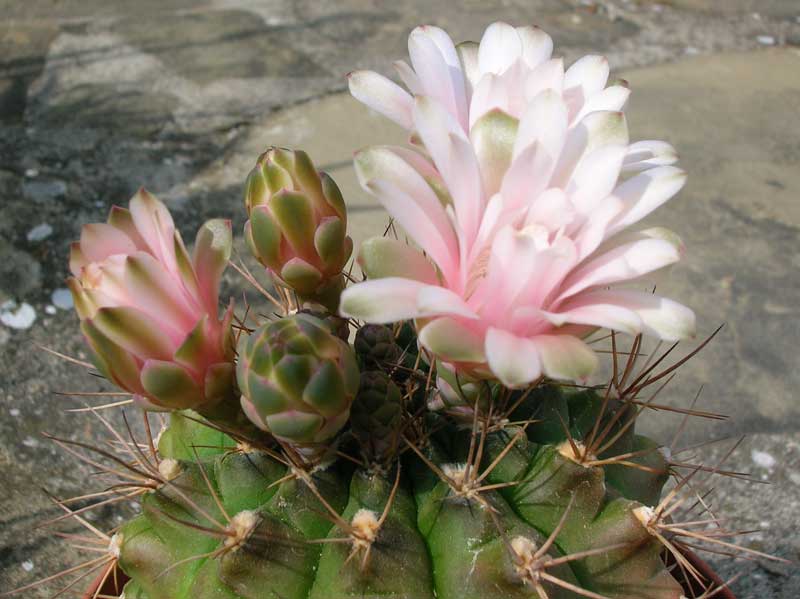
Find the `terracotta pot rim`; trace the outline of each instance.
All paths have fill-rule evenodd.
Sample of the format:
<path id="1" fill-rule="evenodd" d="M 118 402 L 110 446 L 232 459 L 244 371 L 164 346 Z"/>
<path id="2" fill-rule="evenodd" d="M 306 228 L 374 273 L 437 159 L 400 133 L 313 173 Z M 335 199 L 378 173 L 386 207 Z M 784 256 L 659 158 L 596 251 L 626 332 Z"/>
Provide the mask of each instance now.
<path id="1" fill-rule="evenodd" d="M 93 599 L 99 588 L 104 596 L 119 597 L 123 587 L 128 578 L 120 569 L 117 576 L 110 575 L 110 570 L 117 565 L 112 564 L 102 570 L 93 581 L 82 599 Z M 714 596 L 718 599 L 737 599 L 733 593 L 725 584 L 714 571 L 709 564 L 692 551 L 684 548 L 683 555 L 701 575 L 720 589 Z M 674 563 L 674 559 L 668 554 L 666 561 Z M 682 581 L 684 588 L 692 581 Z M 698 593 L 698 588 L 693 590 Z M 115 583 L 120 584 L 118 588 Z"/>

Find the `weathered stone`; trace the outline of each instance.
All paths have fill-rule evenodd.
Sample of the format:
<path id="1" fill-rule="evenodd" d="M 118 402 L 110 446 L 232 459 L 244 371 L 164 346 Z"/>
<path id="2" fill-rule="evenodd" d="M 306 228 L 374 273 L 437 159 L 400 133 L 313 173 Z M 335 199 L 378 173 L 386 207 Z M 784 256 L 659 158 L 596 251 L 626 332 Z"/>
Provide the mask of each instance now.
<path id="1" fill-rule="evenodd" d="M 725 539 L 784 560 L 789 563 L 756 558 L 751 561 L 734 561 L 718 554 L 708 553 L 701 555 L 710 562 L 723 580 L 729 580 L 739 573 L 745 572 L 731 587 L 739 598 L 793 599 L 800 596 L 800 575 L 796 565 L 800 559 L 800 537 L 793 532 L 797 525 L 800 508 L 800 436 L 797 432 L 785 434 L 758 434 L 747 438 L 728 458 L 724 459 L 734 441 L 713 444 L 697 452 L 703 463 L 731 472 L 749 473 L 752 480 L 722 475 L 695 477 L 696 487 L 701 493 L 711 487 L 715 488 L 708 498 L 716 517 L 722 518 L 721 526 L 727 530 L 758 531 L 747 535 Z"/>
<path id="2" fill-rule="evenodd" d="M 4 301 L 9 298 L 24 298 L 40 289 L 42 282 L 41 266 L 29 253 L 15 248 L 4 239 L 0 238 L 0 254 L 2 258 L 0 262 L 0 301 Z"/>

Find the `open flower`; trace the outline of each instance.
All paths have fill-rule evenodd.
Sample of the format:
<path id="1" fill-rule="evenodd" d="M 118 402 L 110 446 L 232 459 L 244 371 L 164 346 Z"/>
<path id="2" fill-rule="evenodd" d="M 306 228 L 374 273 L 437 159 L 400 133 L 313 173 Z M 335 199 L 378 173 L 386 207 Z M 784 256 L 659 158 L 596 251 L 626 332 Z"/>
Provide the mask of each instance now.
<path id="1" fill-rule="evenodd" d="M 199 229 L 192 257 L 187 251 L 166 207 L 147 191 L 141 190 L 130 200 L 129 209 L 113 206 L 107 223 L 96 223 L 83 226 L 80 241 L 72 245 L 70 268 L 73 276 L 69 281 L 83 332 L 94 353 L 96 365 L 110 380 L 131 393 L 145 407 L 160 409 L 203 409 L 214 405 L 223 399 L 233 397 L 234 378 L 233 351 L 230 322 L 232 310 L 228 310 L 221 321 L 218 316 L 218 289 L 221 276 L 228 262 L 232 242 L 230 221 L 210 220 Z"/>
<path id="2" fill-rule="evenodd" d="M 377 238 L 364 243 L 359 259 L 370 280 L 347 288 L 342 297 L 341 313 L 370 322 L 417 319 L 420 343 L 441 359 L 480 377 L 496 377 L 508 386 L 522 386 L 544 375 L 558 379 L 580 379 L 592 372 L 598 359 L 582 339 L 598 327 L 674 340 L 693 334 L 694 313 L 676 302 L 639 289 L 615 288 L 621 283 L 634 282 L 679 260 L 684 249 L 676 234 L 657 228 L 631 233 L 627 229 L 673 196 L 684 185 L 685 173 L 671 165 L 675 152 L 664 142 L 630 143 L 623 108 L 628 92 L 623 86 L 605 87 L 609 71 L 605 59 L 585 56 L 564 73 L 561 61 L 549 59 L 553 43 L 541 30 L 496 23 L 488 28 L 480 45 L 454 46 L 445 32 L 433 27 L 418 28 L 410 35 L 409 46 L 413 67 L 398 67 L 413 96 L 377 74 L 355 73 L 350 78 L 354 95 L 409 129 L 413 140 L 424 152 L 398 147 L 372 147 L 356 155 L 355 168 L 362 186 L 374 195 L 425 253 L 393 239 Z"/>

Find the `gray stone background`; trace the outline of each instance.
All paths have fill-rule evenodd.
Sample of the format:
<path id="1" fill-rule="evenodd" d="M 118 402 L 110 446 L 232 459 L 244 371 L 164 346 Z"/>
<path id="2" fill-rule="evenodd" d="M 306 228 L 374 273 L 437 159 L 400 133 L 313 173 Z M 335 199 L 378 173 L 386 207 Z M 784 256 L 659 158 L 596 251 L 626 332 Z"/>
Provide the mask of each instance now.
<path id="1" fill-rule="evenodd" d="M 477 38 L 488 23 L 501 19 L 517 24 L 537 23 L 550 33 L 568 62 L 587 52 L 603 52 L 634 90 L 628 117 L 634 139 L 664 138 L 676 146 L 691 177 L 685 191 L 652 219 L 682 234 L 689 254 L 665 285 L 671 295 L 697 309 L 702 337 L 724 322 L 723 332 L 681 373 L 661 401 L 685 407 L 702 384 L 700 408 L 730 415 L 724 422 L 693 421 L 678 445 L 748 434 L 726 466 L 772 484 L 758 485 L 722 477 L 714 479 L 714 505 L 741 529 L 762 529 L 747 538 L 753 547 L 793 560 L 800 558 L 800 364 L 797 351 L 800 326 L 800 0 L 416 0 L 323 2 L 318 0 L 138 0 L 0 0 L 0 353 L 0 593 L 75 562 L 50 531 L 35 528 L 36 523 L 56 513 L 40 486 L 64 498 L 91 486 L 95 473 L 42 440 L 41 431 L 87 441 L 106 438 L 95 419 L 64 411 L 85 405 L 87 397 L 67 397 L 56 392 L 105 390 L 102 381 L 36 347 L 40 344 L 85 359 L 76 323 L 63 291 L 69 242 L 78 237 L 81 223 L 104 219 L 110 204 L 125 202 L 141 184 L 168 202 L 187 240 L 204 218 L 232 216 L 236 232 L 242 230 L 241 183 L 260 150 L 273 143 L 304 148 L 340 182 L 352 212 L 352 234 L 358 243 L 387 222 L 384 212 L 355 186 L 349 160 L 353 150 L 374 142 L 403 141 L 400 133 L 341 93 L 348 70 L 371 67 L 388 74 L 392 60 L 405 56 L 406 35 L 416 23 L 445 26 L 456 39 Z M 800 597 L 798 566 L 712 560 L 724 575 L 745 572 L 734 586 L 740 597 Z M 668 442 L 677 425 L 676 417 L 660 412 L 644 417 L 648 430 Z M 113 524 L 120 512 L 98 509 L 86 516 L 100 525 Z M 240 296 L 245 287 L 235 273 L 226 275 L 227 290 Z M 697 451 L 711 463 L 731 442 Z M 44 598 L 57 587 L 24 595 Z M 87 398 L 97 405 L 109 398 Z"/>

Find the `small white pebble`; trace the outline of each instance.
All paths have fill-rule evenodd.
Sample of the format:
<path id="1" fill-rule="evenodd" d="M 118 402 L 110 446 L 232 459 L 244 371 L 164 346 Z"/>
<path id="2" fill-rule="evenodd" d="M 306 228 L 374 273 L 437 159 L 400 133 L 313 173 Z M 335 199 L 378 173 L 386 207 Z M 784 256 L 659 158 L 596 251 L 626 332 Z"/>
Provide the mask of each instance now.
<path id="1" fill-rule="evenodd" d="M 761 15 L 757 12 L 755 12 L 751 14 L 751 15 L 754 20 L 761 20 Z"/>
<path id="2" fill-rule="evenodd" d="M 17 408 L 13 408 L 9 410 L 9 414 L 13 417 L 18 417 L 20 414 L 20 410 Z"/>
<path id="3" fill-rule="evenodd" d="M 52 315 L 56 314 L 57 311 L 54 305 L 46 305 L 44 309 L 47 315 Z"/>
<path id="4" fill-rule="evenodd" d="M 775 458 L 771 455 L 769 453 L 753 449 L 751 452 L 751 456 L 754 463 L 758 466 L 762 468 L 768 469 L 772 469 L 776 464 Z"/>
<path id="5" fill-rule="evenodd" d="M 51 295 L 51 302 L 58 308 L 64 310 L 71 310 L 74 305 L 71 292 L 66 288 L 57 288 Z"/>
<path id="6" fill-rule="evenodd" d="M 36 320 L 36 313 L 33 307 L 27 303 L 17 304 L 14 300 L 9 300 L 0 305 L 0 322 L 10 328 L 22 330 L 30 328 Z"/>
<path id="7" fill-rule="evenodd" d="M 33 168 L 28 168 L 30 169 L 26 169 L 25 174 L 26 177 L 30 178 L 34 178 L 38 176 L 39 175 L 39 171 L 37 169 Z"/>
<path id="8" fill-rule="evenodd" d="M 31 448 L 39 446 L 39 442 L 35 439 L 29 436 L 24 439 L 23 438 L 22 444 L 26 446 L 27 447 L 31 447 Z"/>
<path id="9" fill-rule="evenodd" d="M 32 561 L 28 560 L 21 562 L 22 569 L 26 572 L 30 572 L 34 569 L 34 565 Z"/>
<path id="10" fill-rule="evenodd" d="M 684 51 L 686 55 L 695 55 L 699 54 L 699 50 L 696 48 L 692 46 L 687 46 Z"/>
<path id="11" fill-rule="evenodd" d="M 773 36 L 765 35 L 761 35 L 756 37 L 757 40 L 759 44 L 770 46 L 775 44 L 775 39 Z"/>
<path id="12" fill-rule="evenodd" d="M 28 232 L 26 236 L 28 241 L 32 242 L 36 242 L 41 241 L 45 239 L 50 236 L 53 232 L 52 226 L 47 223 L 42 223 L 34 227 Z"/>

